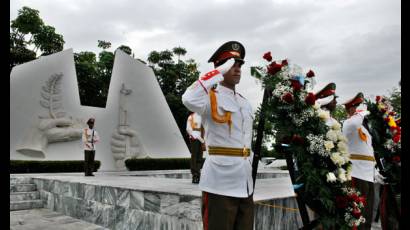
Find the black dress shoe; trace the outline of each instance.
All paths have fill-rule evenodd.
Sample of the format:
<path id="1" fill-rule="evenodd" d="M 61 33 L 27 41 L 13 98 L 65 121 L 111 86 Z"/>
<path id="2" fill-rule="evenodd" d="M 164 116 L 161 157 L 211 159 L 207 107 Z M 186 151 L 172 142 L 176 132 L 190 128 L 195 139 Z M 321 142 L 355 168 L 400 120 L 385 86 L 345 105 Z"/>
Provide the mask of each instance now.
<path id="1" fill-rule="evenodd" d="M 200 179 L 199 177 L 195 176 L 192 178 L 192 183 L 197 184 L 199 183 Z"/>

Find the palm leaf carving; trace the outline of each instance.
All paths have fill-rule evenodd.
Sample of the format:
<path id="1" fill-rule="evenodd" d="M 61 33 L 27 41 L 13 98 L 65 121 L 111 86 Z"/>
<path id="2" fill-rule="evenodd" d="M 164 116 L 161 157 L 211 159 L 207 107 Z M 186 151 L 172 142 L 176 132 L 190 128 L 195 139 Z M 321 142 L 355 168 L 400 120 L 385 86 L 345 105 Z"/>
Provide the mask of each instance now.
<path id="1" fill-rule="evenodd" d="M 58 111 L 63 109 L 62 104 L 62 96 L 60 95 L 61 91 L 61 80 L 63 76 L 64 75 L 62 73 L 54 74 L 50 76 L 50 77 L 46 82 L 44 86 L 42 86 L 40 105 L 43 107 L 49 110 L 49 114 L 50 118 L 54 118 L 52 119 L 59 118 L 65 116 L 65 112 L 61 111 Z"/>

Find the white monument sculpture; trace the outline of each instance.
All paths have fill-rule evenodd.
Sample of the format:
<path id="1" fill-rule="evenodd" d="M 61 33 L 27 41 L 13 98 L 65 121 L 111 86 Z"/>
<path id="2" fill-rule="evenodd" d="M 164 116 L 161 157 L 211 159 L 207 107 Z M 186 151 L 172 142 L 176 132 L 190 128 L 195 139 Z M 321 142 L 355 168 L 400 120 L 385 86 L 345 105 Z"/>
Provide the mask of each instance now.
<path id="1" fill-rule="evenodd" d="M 91 117 L 96 119 L 95 127 L 99 132 L 101 140 L 98 146 L 95 158 L 101 161 L 101 170 L 125 170 L 124 160 L 133 157 L 142 158 L 146 157 L 157 158 L 182 157 L 189 157 L 190 154 L 163 95 L 152 69 L 119 50 L 116 51 L 106 108 L 93 107 L 80 105 L 79 93 L 72 49 L 63 51 L 14 67 L 11 73 L 10 94 L 10 159 L 15 160 L 84 160 L 84 154 L 81 143 L 81 134 L 87 120 Z"/>

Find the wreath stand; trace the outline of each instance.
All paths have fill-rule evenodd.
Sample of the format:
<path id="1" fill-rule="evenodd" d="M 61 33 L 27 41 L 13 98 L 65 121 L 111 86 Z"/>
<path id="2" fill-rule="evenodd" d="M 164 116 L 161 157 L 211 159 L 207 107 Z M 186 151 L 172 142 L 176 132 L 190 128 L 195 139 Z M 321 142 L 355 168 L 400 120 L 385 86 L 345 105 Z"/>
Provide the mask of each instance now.
<path id="1" fill-rule="evenodd" d="M 265 123 L 265 105 L 270 96 L 270 90 L 265 88 L 262 103 L 258 126 L 257 131 L 257 135 L 255 143 L 253 160 L 252 165 L 252 173 L 254 188 L 256 179 L 258 164 L 261 157 L 261 148 Z M 319 224 L 317 220 L 310 221 L 306 207 L 306 203 L 303 197 L 298 195 L 302 192 L 297 190 L 299 189 L 295 189 L 296 196 L 296 200 L 298 205 L 299 212 L 302 220 L 303 226 L 298 230 L 311 230 Z M 278 152 L 285 154 L 287 166 L 291 177 L 292 184 L 295 184 L 295 171 L 293 157 L 289 150 L 290 145 L 280 144 L 276 146 Z"/>

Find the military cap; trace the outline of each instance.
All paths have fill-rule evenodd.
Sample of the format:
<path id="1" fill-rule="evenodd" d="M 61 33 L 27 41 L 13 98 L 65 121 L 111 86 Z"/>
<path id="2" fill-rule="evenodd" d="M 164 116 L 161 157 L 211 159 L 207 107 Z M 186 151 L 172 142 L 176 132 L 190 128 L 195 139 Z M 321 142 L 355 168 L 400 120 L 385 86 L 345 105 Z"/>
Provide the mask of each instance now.
<path id="1" fill-rule="evenodd" d="M 327 84 L 325 87 L 318 91 L 315 95 L 316 98 L 319 99 L 327 97 L 335 94 L 336 86 L 336 84 L 332 82 L 332 83 Z"/>
<path id="2" fill-rule="evenodd" d="M 91 124 L 89 123 L 94 124 L 95 120 L 94 118 L 89 118 L 87 122 L 87 124 Z"/>
<path id="3" fill-rule="evenodd" d="M 245 51 L 245 50 L 244 46 L 240 43 L 236 41 L 230 41 L 225 43 L 220 47 L 218 48 L 208 61 L 209 62 L 214 62 L 215 66 L 219 66 L 226 62 L 228 59 L 233 57 L 234 59 L 244 63 Z"/>
<path id="4" fill-rule="evenodd" d="M 359 92 L 356 96 L 344 103 L 342 104 L 345 105 L 346 109 L 353 107 L 359 106 L 364 100 L 364 96 L 362 92 Z"/>

